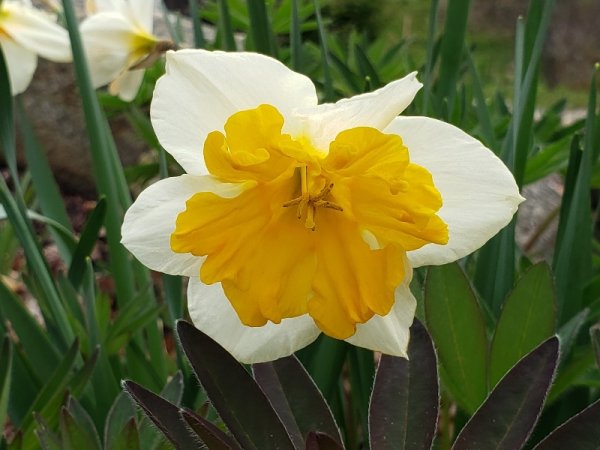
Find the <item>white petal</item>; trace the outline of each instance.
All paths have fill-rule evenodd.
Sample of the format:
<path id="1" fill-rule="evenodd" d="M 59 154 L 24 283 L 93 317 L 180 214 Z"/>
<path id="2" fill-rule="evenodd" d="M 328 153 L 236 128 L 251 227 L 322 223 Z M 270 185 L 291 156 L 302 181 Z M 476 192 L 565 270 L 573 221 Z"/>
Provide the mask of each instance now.
<path id="1" fill-rule="evenodd" d="M 199 192 L 213 192 L 224 197 L 234 197 L 240 193 L 240 185 L 221 183 L 208 176 L 199 177 L 187 175 L 172 177 L 157 182 L 143 191 L 126 213 L 122 229 L 122 242 L 129 251 L 144 264 L 153 270 L 176 275 L 199 276 L 199 267 L 204 259 L 190 254 L 175 253 L 171 250 L 170 237 L 175 228 L 176 218 L 178 214 L 184 210 L 186 201 L 195 194 Z"/>
<path id="2" fill-rule="evenodd" d="M 395 295 L 395 302 L 390 312 L 385 316 L 380 316 L 376 315 L 365 323 L 357 325 L 355 334 L 346 340 L 348 342 L 353 345 L 395 356 L 407 357 L 407 350 L 410 334 L 409 330 L 413 322 L 416 308 L 416 300 L 411 292 L 409 287 L 410 277 L 408 277 L 401 285 L 396 288 Z"/>
<path id="3" fill-rule="evenodd" d="M 323 151 L 328 151 L 329 145 L 341 131 L 358 126 L 371 127 L 382 130 L 411 103 L 422 85 L 416 78 L 417 73 L 413 72 L 401 79 L 394 81 L 375 91 L 340 100 L 334 104 L 322 104 L 312 108 L 299 110 L 297 114 L 304 123 L 303 132 L 310 137 L 311 141 L 315 147 Z"/>
<path id="4" fill-rule="evenodd" d="M 3 11 L 2 26 L 3 31 L 22 46 L 47 59 L 58 62 L 68 62 L 72 60 L 69 37 L 66 30 L 54 22 L 52 16 L 43 12 L 16 2 L 4 0 L 2 7 Z"/>
<path id="5" fill-rule="evenodd" d="M 154 8 L 154 0 L 129 0 L 129 4 L 132 18 L 133 18 L 145 32 L 151 33 L 153 28 Z"/>
<path id="6" fill-rule="evenodd" d="M 128 67 L 130 51 L 132 51 L 131 44 L 134 34 L 131 24 L 121 14 L 114 12 L 107 12 L 94 15 L 84 20 L 80 27 L 83 42 L 85 47 L 90 73 L 94 87 L 99 87 L 107 84 L 114 80 Z"/>
<path id="7" fill-rule="evenodd" d="M 501 229 L 508 224 L 516 211 L 519 204 L 524 200 L 520 195 L 514 178 L 503 162 L 481 143 L 455 126 L 433 119 L 422 117 L 399 117 L 392 122 L 385 132 L 397 134 L 401 136 L 409 151 L 411 161 L 424 167 L 432 173 L 435 185 L 442 195 L 443 205 L 438 214 L 449 226 L 449 241 L 446 245 L 430 244 L 407 254 L 413 267 L 443 264 L 457 260 L 478 249 Z"/>
<path id="8" fill-rule="evenodd" d="M 282 320 L 280 324 L 267 323 L 264 327 L 249 327 L 242 324 L 238 318 L 237 314 L 224 294 L 220 283 L 205 285 L 197 277 L 191 277 L 188 287 L 188 309 L 194 325 L 217 342 L 232 354 L 239 361 L 245 363 L 256 363 L 270 361 L 289 355 L 313 342 L 321 332 L 308 315 Z"/>
<path id="9" fill-rule="evenodd" d="M 37 57 L 35 53 L 21 46 L 9 38 L 0 34 L 0 44 L 8 69 L 11 86 L 12 95 L 16 95 L 22 93 L 29 85 L 33 77 L 37 63 Z"/>
<path id="10" fill-rule="evenodd" d="M 128 102 L 134 100 L 139 90 L 143 80 L 145 69 L 140 69 L 138 70 L 126 70 L 110 84 L 109 91 L 113 95 L 117 95 L 121 99 Z"/>
<path id="11" fill-rule="evenodd" d="M 259 54 L 241 52 L 237 53 L 211 52 L 200 50 L 181 50 L 167 53 L 166 74 L 157 81 L 151 108 L 151 116 L 153 125 L 160 142 L 176 159 L 188 173 L 199 174 L 206 173 L 202 152 L 205 139 L 208 133 L 222 129 L 227 119 L 235 112 L 256 107 L 261 104 L 270 104 L 278 108 L 286 120 L 291 117 L 293 108 L 315 106 L 317 101 L 314 85 L 308 78 L 292 71 L 276 60 Z"/>

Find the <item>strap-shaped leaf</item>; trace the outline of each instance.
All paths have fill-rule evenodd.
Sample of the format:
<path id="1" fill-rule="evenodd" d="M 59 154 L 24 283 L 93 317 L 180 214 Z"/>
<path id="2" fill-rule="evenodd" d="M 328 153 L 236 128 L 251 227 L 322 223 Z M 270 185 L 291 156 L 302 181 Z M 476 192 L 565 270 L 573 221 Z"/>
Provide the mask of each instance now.
<path id="1" fill-rule="evenodd" d="M 12 366 L 12 345 L 9 337 L 5 336 L 2 340 L 2 344 L 0 348 L 0 423 L 4 424 L 8 407 L 8 402 L 10 393 Z"/>
<path id="2" fill-rule="evenodd" d="M 238 444 L 228 435 L 212 423 L 204 418 L 187 409 L 181 409 L 180 414 L 191 430 L 193 430 L 203 443 L 211 450 L 241 450 Z"/>
<path id="3" fill-rule="evenodd" d="M 417 450 L 430 449 L 435 435 L 439 405 L 439 392 L 436 354 L 430 337 L 423 325 L 416 318 L 411 329 L 411 336 L 408 352 L 409 359 L 383 355 L 377 369 L 370 406 L 370 438 L 371 448 L 381 450 Z"/>
<path id="4" fill-rule="evenodd" d="M 543 262 L 530 268 L 518 281 L 514 289 L 505 301 L 500 318 L 497 325 L 492 343 L 490 357 L 490 385 L 494 386 L 515 363 L 541 343 L 555 333 L 556 321 L 556 304 L 554 288 L 549 266 Z"/>
<path id="5" fill-rule="evenodd" d="M 196 374 L 215 408 L 232 434 L 245 450 L 295 450 L 292 442 L 277 414 L 260 388 L 241 364 L 236 361 L 228 352 L 212 339 L 185 321 L 177 321 L 177 331 L 181 344 Z"/>
<path id="6" fill-rule="evenodd" d="M 324 433 L 316 432 L 310 432 L 307 437 L 305 450 L 343 450 L 344 448 L 338 443 L 336 439 Z"/>
<path id="7" fill-rule="evenodd" d="M 294 355 L 271 362 L 252 365 L 255 379 L 265 393 L 284 424 L 296 448 L 304 449 L 306 436 L 312 431 L 325 433 L 341 445 L 342 441 L 338 427 L 326 402 L 321 393 L 302 365 Z"/>
<path id="8" fill-rule="evenodd" d="M 489 450 L 517 450 L 523 447 L 539 417 L 555 371 L 559 354 L 559 342 L 557 337 L 552 337 L 544 342 L 517 363 L 499 383 L 482 405 L 467 423 L 458 436 L 452 450 L 464 450 L 478 448 Z"/>
<path id="9" fill-rule="evenodd" d="M 534 448 L 534 450 L 561 450 L 566 449 L 589 450 L 597 450 L 600 444 L 600 399 L 568 420 L 551 433 Z"/>
<path id="10" fill-rule="evenodd" d="M 425 283 L 424 298 L 427 327 L 435 343 L 440 363 L 444 370 L 441 372 L 443 381 L 459 404 L 470 413 L 474 412 L 484 400 L 487 394 L 486 367 L 488 345 L 483 314 L 467 278 L 458 264 L 454 263 L 429 269 Z"/>
<path id="11" fill-rule="evenodd" d="M 179 414 L 179 408 L 168 401 L 137 384 L 131 381 L 127 380 L 122 383 L 125 391 L 130 394 L 134 401 L 143 409 L 147 416 L 164 434 L 174 445 L 177 450 L 185 450 L 202 449 L 201 445 L 190 432 L 181 418 Z"/>

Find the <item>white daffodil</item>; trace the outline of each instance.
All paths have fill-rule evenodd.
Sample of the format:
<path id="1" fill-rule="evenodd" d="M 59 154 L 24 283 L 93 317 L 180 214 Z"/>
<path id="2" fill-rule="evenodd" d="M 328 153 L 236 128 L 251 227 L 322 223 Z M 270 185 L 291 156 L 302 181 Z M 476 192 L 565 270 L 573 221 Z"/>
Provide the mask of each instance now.
<path id="1" fill-rule="evenodd" d="M 0 4 L 0 44 L 8 69 L 11 86 L 11 91 L 14 96 L 21 93 L 29 86 L 36 68 L 38 55 L 56 62 L 69 62 L 72 58 L 69 38 L 65 29 L 58 25 L 52 15 L 36 9 L 26 2 L 11 0 L 2 0 Z"/>
<path id="2" fill-rule="evenodd" d="M 158 81 L 151 106 L 151 119 L 160 142 L 186 170 L 186 175 L 164 179 L 145 189 L 125 215 L 121 241 L 140 261 L 156 271 L 189 276 L 188 307 L 194 324 L 244 362 L 268 361 L 287 355 L 311 343 L 321 332 L 361 347 L 405 357 L 416 302 L 409 289 L 413 267 L 446 263 L 459 259 L 480 247 L 510 221 L 522 199 L 511 173 L 492 152 L 457 127 L 430 118 L 397 116 L 408 106 L 421 86 L 413 73 L 378 90 L 330 104 L 318 105 L 315 87 L 308 78 L 292 71 L 276 60 L 257 54 L 186 50 L 167 53 L 166 75 Z"/>
<path id="3" fill-rule="evenodd" d="M 129 102 L 134 99 L 142 83 L 145 68 L 155 61 L 166 50 L 173 47 L 171 43 L 159 40 L 153 33 L 154 0 L 102 0 L 86 4 L 88 11 L 91 15 L 84 20 L 80 26 L 83 41 L 85 47 L 93 85 L 97 88 L 109 84 L 109 93 Z"/>

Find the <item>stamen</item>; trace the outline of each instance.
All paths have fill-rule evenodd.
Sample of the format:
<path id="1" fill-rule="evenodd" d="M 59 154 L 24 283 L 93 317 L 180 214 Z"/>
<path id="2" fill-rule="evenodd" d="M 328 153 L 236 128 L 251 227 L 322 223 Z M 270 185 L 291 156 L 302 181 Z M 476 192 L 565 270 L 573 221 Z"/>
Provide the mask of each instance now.
<path id="1" fill-rule="evenodd" d="M 283 207 L 289 207 L 294 205 L 298 205 L 297 210 L 297 215 L 298 219 L 302 218 L 306 209 L 305 227 L 314 231 L 316 227 L 315 218 L 317 208 L 321 207 L 338 211 L 344 211 L 341 206 L 331 201 L 324 200 L 331 192 L 335 183 L 326 183 L 325 185 L 317 195 L 310 195 L 308 191 L 308 169 L 306 165 L 300 168 L 300 173 L 301 195 L 282 204 Z"/>

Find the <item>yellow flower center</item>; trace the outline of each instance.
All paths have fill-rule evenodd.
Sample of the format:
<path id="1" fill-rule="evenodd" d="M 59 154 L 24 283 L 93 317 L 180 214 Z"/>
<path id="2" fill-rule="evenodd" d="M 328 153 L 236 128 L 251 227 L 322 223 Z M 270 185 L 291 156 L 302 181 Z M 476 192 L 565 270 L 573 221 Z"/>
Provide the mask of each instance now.
<path id="1" fill-rule="evenodd" d="M 360 127 L 342 131 L 330 145 L 328 153 L 317 151 L 306 137 L 296 138 L 282 133 L 283 118 L 274 106 L 262 105 L 255 109 L 239 112 L 230 117 L 224 127 L 226 133 L 216 131 L 209 134 L 204 145 L 205 162 L 210 174 L 223 183 L 239 183 L 241 193 L 231 199 L 210 192 L 199 192 L 186 201 L 186 209 L 178 215 L 171 241 L 173 251 L 206 257 L 200 271 L 200 279 L 208 285 L 220 281 L 226 295 L 243 323 L 250 326 L 262 326 L 268 321 L 278 323 L 283 319 L 309 314 L 326 334 L 339 339 L 347 338 L 355 332 L 356 324 L 366 322 L 375 314 L 386 315 L 393 306 L 395 288 L 407 278 L 406 252 L 430 243 L 445 244 L 448 239 L 447 225 L 436 215 L 443 202 L 428 170 L 409 162 L 408 150 L 399 136 L 385 134 L 373 128 Z"/>

